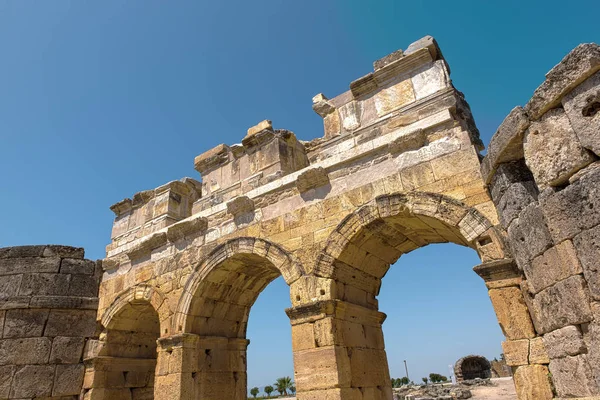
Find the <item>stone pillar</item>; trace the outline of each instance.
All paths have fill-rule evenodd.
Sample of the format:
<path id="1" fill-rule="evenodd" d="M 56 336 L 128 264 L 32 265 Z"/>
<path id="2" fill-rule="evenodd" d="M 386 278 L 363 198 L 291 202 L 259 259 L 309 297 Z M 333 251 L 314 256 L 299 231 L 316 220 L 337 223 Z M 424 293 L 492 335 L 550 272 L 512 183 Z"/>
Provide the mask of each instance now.
<path id="1" fill-rule="evenodd" d="M 222 400 L 225 393 L 230 400 L 247 400 L 246 352 L 249 341 L 242 338 L 208 337 L 185 333 L 158 339 L 158 364 L 156 373 L 155 392 L 155 400 L 169 400 L 175 398 L 179 400 Z"/>
<path id="2" fill-rule="evenodd" d="M 286 311 L 291 321 L 297 397 L 300 400 L 324 399 L 339 400 L 359 399 L 370 400 L 392 400 L 391 384 L 382 331 L 382 324 L 386 317 L 383 313 L 339 300 L 325 300 L 291 308 Z"/>
<path id="3" fill-rule="evenodd" d="M 502 343 L 503 351 L 507 365 L 513 369 L 514 380 L 519 400 L 549 400 L 553 398 L 552 390 L 548 376 L 548 367 L 549 359 L 541 337 L 537 334 L 530 316 L 529 310 L 521 289 L 523 277 L 516 264 L 512 259 L 486 262 L 474 268 L 475 272 L 484 279 L 499 323 L 507 341 Z"/>
<path id="4" fill-rule="evenodd" d="M 154 400 L 169 400 L 174 398 L 181 400 L 192 400 L 196 398 L 195 392 L 196 388 L 194 379 L 198 370 L 198 345 L 200 338 L 198 335 L 190 334 L 179 334 L 173 336 L 162 338 L 157 341 L 157 363 L 155 385 Z"/>

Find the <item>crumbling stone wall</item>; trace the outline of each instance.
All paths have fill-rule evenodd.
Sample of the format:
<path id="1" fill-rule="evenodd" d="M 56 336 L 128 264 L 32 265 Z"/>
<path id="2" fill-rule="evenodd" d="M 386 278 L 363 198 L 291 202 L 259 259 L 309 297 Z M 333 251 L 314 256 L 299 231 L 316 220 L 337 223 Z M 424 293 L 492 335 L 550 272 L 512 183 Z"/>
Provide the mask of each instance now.
<path id="1" fill-rule="evenodd" d="M 528 329 L 528 335 L 508 336 L 503 345 L 507 363 L 513 367 L 516 381 L 541 382 L 550 372 L 556 395 L 566 398 L 600 395 L 600 328 L 598 270 L 600 259 L 600 141 L 600 45 L 584 44 L 577 47 L 546 75 L 546 79 L 524 108 L 517 107 L 508 115 L 492 139 L 481 170 L 497 208 L 502 226 L 508 233 L 508 242 L 522 278 L 501 290 L 522 292 L 533 323 L 533 329 Z M 520 393 L 521 398 L 551 398 L 538 393 L 536 397 Z M 524 376 L 534 371 L 540 378 L 534 381 Z"/>
<path id="2" fill-rule="evenodd" d="M 0 399 L 30 399 L 34 398 L 57 399 L 77 399 L 81 391 L 84 374 L 84 348 L 89 339 L 97 337 L 96 317 L 98 304 L 98 290 L 101 273 L 100 263 L 84 259 L 84 249 L 62 246 L 25 246 L 0 248 Z"/>

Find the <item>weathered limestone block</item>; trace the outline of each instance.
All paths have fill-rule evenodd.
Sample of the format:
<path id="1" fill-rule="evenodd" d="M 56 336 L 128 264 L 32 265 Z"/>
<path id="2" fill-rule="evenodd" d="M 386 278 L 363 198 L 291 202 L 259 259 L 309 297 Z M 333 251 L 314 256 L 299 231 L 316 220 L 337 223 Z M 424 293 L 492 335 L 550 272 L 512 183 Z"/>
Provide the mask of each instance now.
<path id="1" fill-rule="evenodd" d="M 431 95 L 443 89 L 451 87 L 451 82 L 449 72 L 447 69 L 445 60 L 438 60 L 421 68 L 418 73 L 411 78 L 413 89 L 414 87 L 414 95 L 417 101 Z"/>
<path id="2" fill-rule="evenodd" d="M 517 182 L 510 185 L 506 190 L 504 194 L 497 204 L 497 208 L 500 220 L 504 228 L 507 229 L 511 224 L 527 206 L 537 201 L 538 190 L 537 187 L 533 181 L 527 181 L 523 182 Z"/>
<path id="3" fill-rule="evenodd" d="M 378 116 L 381 117 L 405 105 L 415 101 L 415 94 L 411 80 L 408 79 L 388 85 L 380 89 L 380 91 L 375 94 L 374 99 L 376 111 Z"/>
<path id="4" fill-rule="evenodd" d="M 251 127 L 247 130 L 247 133 L 246 138 L 248 138 L 264 131 L 273 131 L 272 121 L 270 120 L 263 120 L 256 125 Z"/>
<path id="5" fill-rule="evenodd" d="M 542 189 L 548 186 L 560 186 L 566 183 L 573 174 L 593 162 L 594 158 L 590 152 L 582 147 L 572 127 L 568 118 L 562 109 L 553 109 L 544 114 L 539 121 L 533 122 L 527 131 L 523 145 L 525 158 L 527 165 L 531 170 L 538 186 Z"/>
<path id="6" fill-rule="evenodd" d="M 537 337 L 530 340 L 529 353 L 529 364 L 547 364 L 550 362 L 547 350 L 546 351 L 545 345 L 541 337 Z"/>
<path id="7" fill-rule="evenodd" d="M 593 43 L 579 45 L 573 50 L 558 64 L 546 74 L 546 79 L 542 85 L 536 89 L 531 99 L 528 103 L 525 108 L 531 119 L 536 120 L 542 116 L 546 111 L 559 105 L 563 96 L 591 76 L 600 69 L 600 46 Z"/>
<path id="8" fill-rule="evenodd" d="M 600 71 L 588 79 L 563 98 L 562 102 L 569 119 L 582 146 L 592 151 L 598 156 L 600 156 L 600 80 Z"/>
<path id="9" fill-rule="evenodd" d="M 13 382 L 11 391 L 9 397 L 16 399 L 26 398 L 47 397 L 51 396 L 52 387 L 55 370 L 55 365 L 27 365 L 18 369 L 13 378 Z"/>
<path id="10" fill-rule="evenodd" d="M 207 218 L 203 217 L 194 217 L 196 218 L 189 219 L 182 221 L 176 223 L 168 227 L 167 232 L 167 239 L 172 242 L 185 238 L 187 236 L 197 232 L 205 232 L 208 226 L 208 222 Z"/>
<path id="11" fill-rule="evenodd" d="M 9 339 L 0 340 L 0 365 L 12 365 L 39 364 L 44 364 L 48 361 L 51 349 L 51 339 L 44 337 L 35 337 L 33 338 Z"/>
<path id="12" fill-rule="evenodd" d="M 575 253 L 575 249 L 571 241 L 567 240 L 547 250 L 541 255 L 537 257 L 528 265 L 523 268 L 528 281 L 529 287 L 533 293 L 537 293 L 542 290 L 551 286 L 558 282 L 571 276 L 579 274 L 583 272 L 581 265 Z"/>
<path id="13" fill-rule="evenodd" d="M 49 310 L 43 309 L 30 309 L 28 310 L 7 310 L 4 322 L 4 329 L 2 337 L 5 338 L 14 338 L 37 337 L 42 336 L 45 325 L 48 318 Z"/>
<path id="14" fill-rule="evenodd" d="M 575 356 L 585 352 L 586 348 L 581 331 L 575 326 L 571 325 L 548 333 L 544 335 L 543 340 L 550 359 L 562 358 L 568 356 Z"/>
<path id="15" fill-rule="evenodd" d="M 160 247 L 167 243 L 167 234 L 164 232 L 158 232 L 151 235 L 147 236 L 143 238 L 134 246 L 127 252 L 127 255 L 131 261 L 148 255 L 151 251 Z"/>
<path id="16" fill-rule="evenodd" d="M 600 392 L 596 383 L 586 355 L 582 354 L 575 356 L 568 356 L 551 360 L 549 367 L 552 377 L 553 383 L 558 395 L 562 397 L 577 397 L 592 396 L 600 394 Z"/>
<path id="17" fill-rule="evenodd" d="M 297 178 L 296 182 L 296 186 L 300 193 L 305 193 L 312 189 L 315 189 L 326 185 L 330 183 L 330 181 L 326 170 L 321 167 L 314 168 L 308 169 L 301 173 Z"/>
<path id="18" fill-rule="evenodd" d="M 584 281 L 581 276 L 577 275 L 561 281 L 553 286 L 543 290 L 536 295 L 531 303 L 530 308 L 535 326 L 538 333 L 547 333 L 564 327 L 568 325 L 576 325 L 588 322 L 592 320 L 592 315 L 589 303 L 589 295 Z"/>
<path id="19" fill-rule="evenodd" d="M 548 376 L 548 369 L 546 366 L 538 365 L 526 365 L 517 368 L 514 374 L 514 379 L 518 400 L 550 400 L 554 398 Z"/>
<path id="20" fill-rule="evenodd" d="M 519 214 L 519 218 L 513 221 L 508 230 L 509 243 L 513 254 L 520 268 L 524 269 L 530 264 L 533 259 L 541 254 L 552 245 L 552 239 L 548 230 L 541 207 L 534 203 L 528 206 Z"/>
<path id="21" fill-rule="evenodd" d="M 575 237 L 573 241 L 576 249 L 577 255 L 583 267 L 583 273 L 588 285 L 591 294 L 594 299 L 600 299 L 600 275 L 599 271 L 600 267 L 599 263 L 600 255 L 600 225 L 599 225 L 591 229 L 584 231 Z"/>
<path id="22" fill-rule="evenodd" d="M 558 192 L 546 191 L 540 197 L 540 203 L 546 219 L 551 234 L 556 244 L 564 240 L 573 238 L 583 230 L 590 229 L 600 224 L 600 169 L 592 169 L 578 180 L 564 189 Z"/>
<path id="23" fill-rule="evenodd" d="M 521 107 L 517 107 L 512 110 L 499 127 L 493 136 L 488 147 L 488 152 L 482 163 L 481 168 L 483 178 L 486 183 L 490 183 L 493 176 L 498 165 L 513 161 L 517 161 L 524 158 L 523 145 L 523 136 L 530 124 L 528 117 Z"/>
<path id="24" fill-rule="evenodd" d="M 512 259 L 489 261 L 475 267 L 473 269 L 485 282 L 488 289 L 496 289 L 513 286 L 518 287 L 522 280 L 521 274 L 518 268 Z"/>
<path id="25" fill-rule="evenodd" d="M 237 217 L 251 212 L 255 209 L 255 204 L 253 200 L 246 196 L 239 196 L 232 200 L 227 203 L 227 212 L 235 217 Z"/>
<path id="26" fill-rule="evenodd" d="M 84 372 L 84 364 L 71 364 L 69 365 L 60 365 L 56 366 L 56 370 L 52 392 L 52 396 L 60 396 L 79 395 L 82 387 Z"/>
<path id="27" fill-rule="evenodd" d="M 507 287 L 499 289 L 492 289 L 488 292 L 501 328 L 507 339 L 512 340 L 536 337 L 531 319 L 520 289 L 516 287 Z"/>
<path id="28" fill-rule="evenodd" d="M 0 366 L 0 398 L 9 398 L 12 380 L 15 373 L 17 367 L 13 365 L 8 365 L 4 366 Z"/>
<path id="29" fill-rule="evenodd" d="M 357 104 L 354 100 L 340 107 L 339 111 L 341 122 L 342 127 L 346 132 L 351 132 L 355 130 L 361 126 L 360 119 L 360 115 Z"/>
<path id="30" fill-rule="evenodd" d="M 488 187 L 493 200 L 497 203 L 500 201 L 510 186 L 516 183 L 522 183 L 529 182 L 534 180 L 533 176 L 526 164 L 524 158 L 518 160 L 502 163 L 496 166 L 496 170 L 492 177 Z"/>
<path id="31" fill-rule="evenodd" d="M 55 364 L 76 364 L 82 359 L 82 355 L 85 342 L 85 337 L 68 337 L 58 336 L 53 339 L 51 353 L 49 362 Z"/>
<path id="32" fill-rule="evenodd" d="M 529 363 L 529 357 L 530 339 L 522 339 L 520 340 L 516 340 L 506 341 L 502 342 L 502 347 L 506 362 L 508 366 L 517 367 L 515 366 L 528 365 Z"/>

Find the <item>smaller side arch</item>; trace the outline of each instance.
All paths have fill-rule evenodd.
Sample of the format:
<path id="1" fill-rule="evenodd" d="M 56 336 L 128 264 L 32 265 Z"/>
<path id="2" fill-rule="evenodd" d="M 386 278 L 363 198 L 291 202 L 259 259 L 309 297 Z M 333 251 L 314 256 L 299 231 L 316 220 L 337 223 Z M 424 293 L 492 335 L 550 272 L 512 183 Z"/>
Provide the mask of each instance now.
<path id="1" fill-rule="evenodd" d="M 173 322 L 174 332 L 188 332 L 190 328 L 188 318 L 192 304 L 200 286 L 211 272 L 215 271 L 220 265 L 229 259 L 241 255 L 251 255 L 269 262 L 281 275 L 287 284 L 290 285 L 306 274 L 304 269 L 297 259 L 278 245 L 263 239 L 250 237 L 238 237 L 230 240 L 220 245 L 210 252 L 206 258 L 196 266 L 193 272 L 186 282 L 183 292 L 178 303 Z"/>
<path id="2" fill-rule="evenodd" d="M 102 315 L 100 322 L 105 329 L 113 329 L 117 323 L 119 323 L 117 316 L 129 305 L 149 304 L 158 315 L 160 323 L 161 332 L 161 336 L 167 336 L 170 332 L 170 319 L 171 313 L 168 300 L 162 292 L 153 286 L 146 284 L 141 284 L 130 288 L 120 293 Z"/>

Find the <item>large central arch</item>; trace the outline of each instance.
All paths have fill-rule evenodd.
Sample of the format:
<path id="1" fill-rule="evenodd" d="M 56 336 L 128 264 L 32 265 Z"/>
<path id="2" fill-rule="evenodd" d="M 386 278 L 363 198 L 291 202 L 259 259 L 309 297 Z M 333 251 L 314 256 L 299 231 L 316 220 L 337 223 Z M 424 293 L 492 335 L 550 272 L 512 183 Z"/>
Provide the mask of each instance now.
<path id="1" fill-rule="evenodd" d="M 307 338 L 299 344 L 295 341 L 296 382 L 300 398 L 346 398 L 393 399 L 382 330 L 385 314 L 378 311 L 377 297 L 382 280 L 391 265 L 404 254 L 429 244 L 450 242 L 475 249 L 485 261 L 493 255 L 497 258 L 504 257 L 504 245 L 494 231 L 490 222 L 478 211 L 450 198 L 436 194 L 414 192 L 393 194 L 380 196 L 348 215 L 331 234 L 313 266 L 312 277 L 305 278 L 321 288 L 320 294 L 331 294 L 326 299 L 313 301 L 295 296 L 296 307 L 287 311 L 293 326 L 293 334 Z M 300 290 L 292 287 L 292 295 Z"/>

